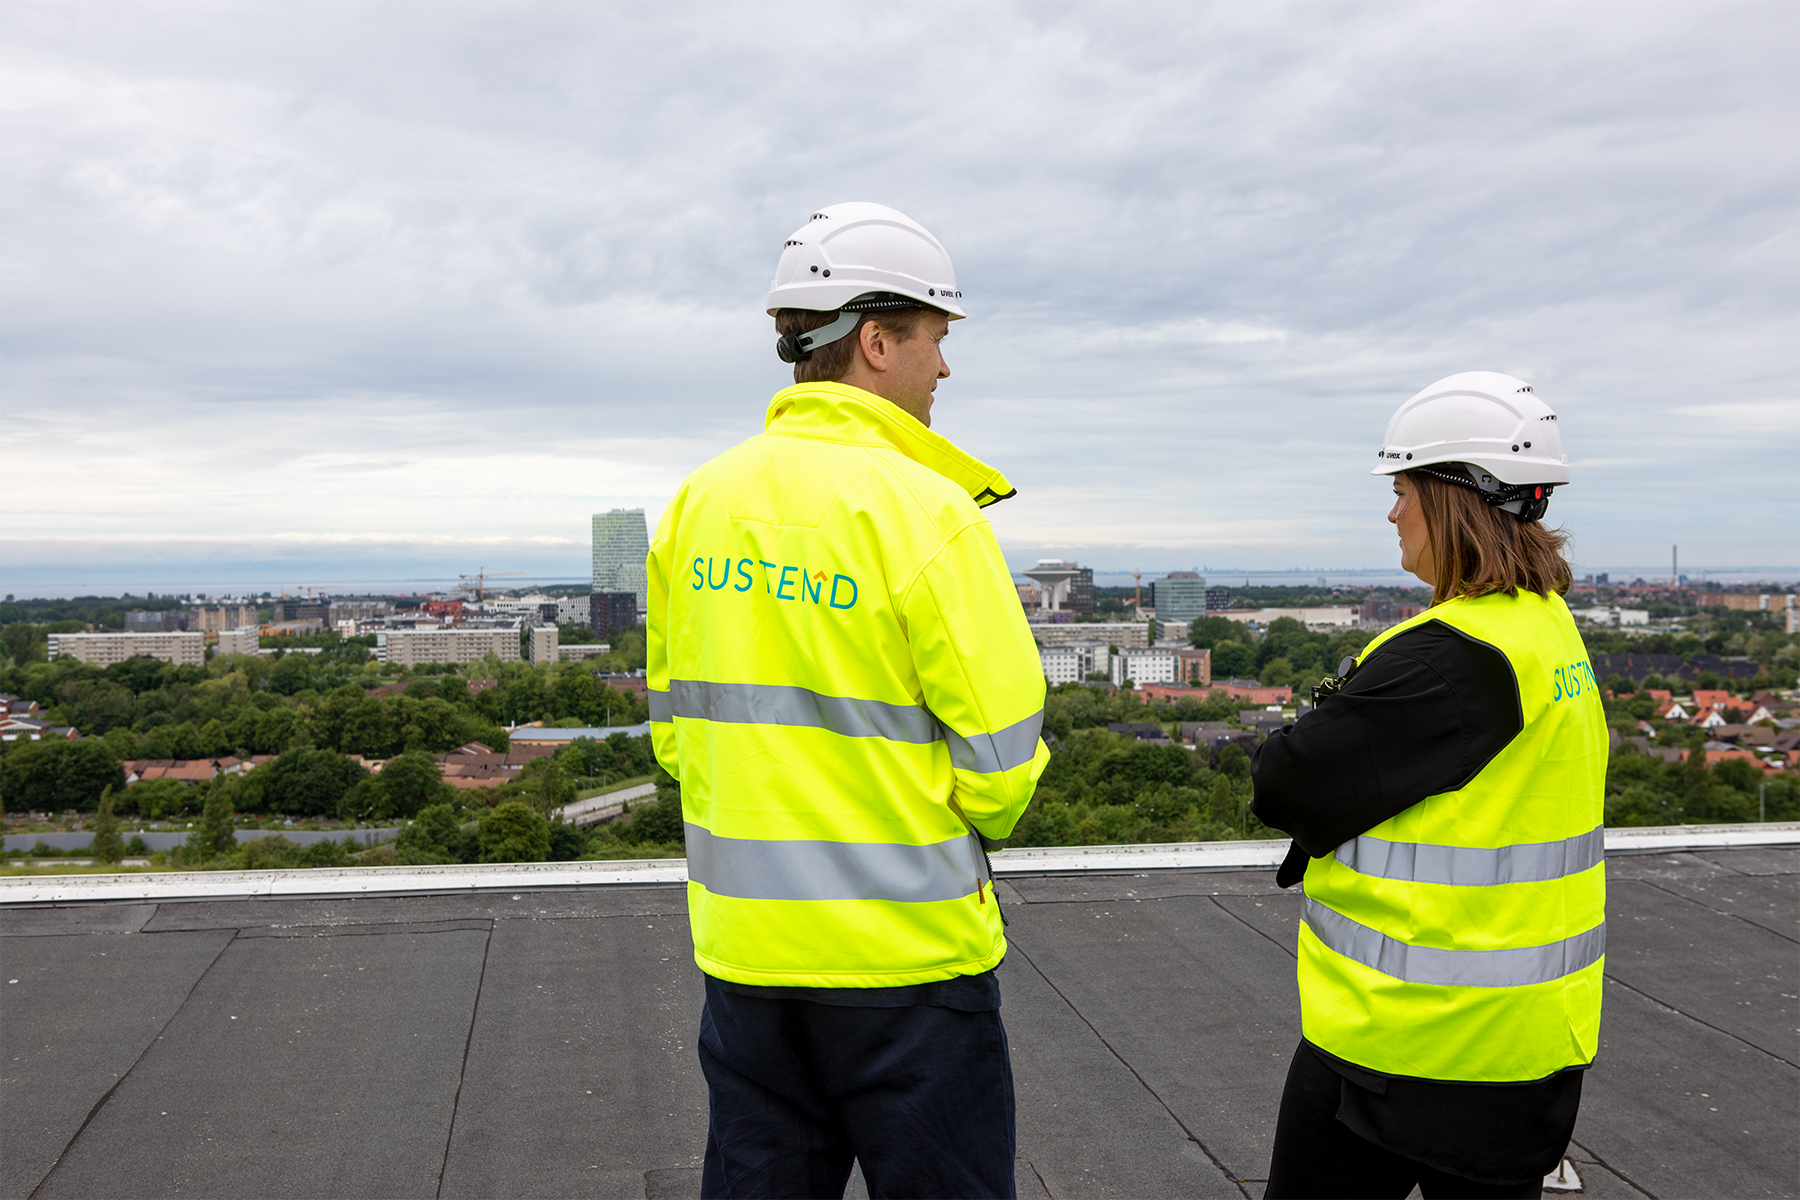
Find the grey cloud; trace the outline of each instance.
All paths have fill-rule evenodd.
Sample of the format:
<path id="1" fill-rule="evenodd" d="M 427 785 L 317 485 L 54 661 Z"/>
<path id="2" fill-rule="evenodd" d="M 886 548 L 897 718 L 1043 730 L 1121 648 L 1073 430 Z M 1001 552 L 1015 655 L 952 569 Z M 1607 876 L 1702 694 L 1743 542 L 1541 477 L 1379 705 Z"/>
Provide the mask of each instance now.
<path id="1" fill-rule="evenodd" d="M 1524 372 L 1567 415 L 1575 457 L 1595 461 L 1557 503 L 1592 562 L 1658 558 L 1672 539 L 1738 562 L 1800 559 L 1668 500 L 1669 476 L 1779 494 L 1792 465 L 1796 367 L 1796 9 L 1771 5 L 976 5 L 876 10 L 835 6 L 13 4 L 0 12 L 5 88 L 4 351 L 12 408 L 31 410 L 58 461 L 28 470 L 42 505 L 94 440 L 87 424 L 156 421 L 161 462 L 113 470 L 76 533 L 111 533 L 107 514 L 149 505 L 162 527 L 205 526 L 249 538 L 290 529 L 283 499 L 307 461 L 416 463 L 356 476 L 357 496 L 321 500 L 317 518 L 354 535 L 438 471 L 473 503 L 419 514 L 419 537 L 455 537 L 471 519 L 578 541 L 582 509 L 659 502 L 684 470 L 755 430 L 765 397 L 784 382 L 759 305 L 781 238 L 818 204 L 859 197 L 892 203 L 933 227 L 953 252 L 973 319 L 955 328 L 939 428 L 1008 469 L 1024 493 L 994 514 L 1003 537 L 1037 542 L 1076 528 L 1188 558 L 1286 564 L 1308 546 L 1378 565 L 1392 557 L 1380 489 L 1358 466 L 1394 404 L 1435 377 L 1475 366 Z M 642 467 L 632 483 L 602 464 L 546 502 L 533 483 L 547 443 Z M 223 513 L 206 492 L 249 499 Z"/>

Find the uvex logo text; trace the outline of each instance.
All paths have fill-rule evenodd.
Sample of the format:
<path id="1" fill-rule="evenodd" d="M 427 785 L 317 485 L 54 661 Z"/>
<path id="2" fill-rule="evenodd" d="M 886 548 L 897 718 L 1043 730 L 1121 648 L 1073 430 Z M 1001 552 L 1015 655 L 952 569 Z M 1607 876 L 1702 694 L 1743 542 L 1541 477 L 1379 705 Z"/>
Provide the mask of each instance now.
<path id="1" fill-rule="evenodd" d="M 749 559 L 696 557 L 692 564 L 693 590 L 751 592 L 759 581 L 767 594 L 779 600 L 828 605 L 835 609 L 851 609 L 857 603 L 859 588 L 853 577 L 821 570 Z"/>

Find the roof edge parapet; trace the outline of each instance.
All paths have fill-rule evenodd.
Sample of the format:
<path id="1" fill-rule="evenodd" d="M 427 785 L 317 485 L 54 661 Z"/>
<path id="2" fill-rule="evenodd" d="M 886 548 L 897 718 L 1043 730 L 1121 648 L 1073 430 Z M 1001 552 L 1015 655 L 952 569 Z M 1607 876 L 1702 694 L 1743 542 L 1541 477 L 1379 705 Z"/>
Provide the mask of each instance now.
<path id="1" fill-rule="evenodd" d="M 616 861 L 133 874 L 70 875 L 0 878 L 0 908 L 89 904 L 271 899 L 285 900 L 566 890 L 619 887 L 677 887 L 688 883 L 686 859 Z M 1273 870 L 1286 857 L 1288 839 L 1195 843 L 1019 848 L 992 854 L 993 875 L 1000 879 L 1060 875 L 1112 875 L 1166 872 Z M 1800 821 L 1725 825 L 1607 828 L 1604 847 L 1609 855 L 1800 846 Z"/>

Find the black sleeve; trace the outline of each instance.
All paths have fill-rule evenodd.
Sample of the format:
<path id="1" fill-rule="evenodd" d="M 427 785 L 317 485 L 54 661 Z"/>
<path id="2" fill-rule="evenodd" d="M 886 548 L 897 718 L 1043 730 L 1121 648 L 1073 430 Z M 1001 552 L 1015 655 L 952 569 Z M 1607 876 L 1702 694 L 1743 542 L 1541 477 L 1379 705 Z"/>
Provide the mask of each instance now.
<path id="1" fill-rule="evenodd" d="M 1283 888 L 1298 880 L 1308 856 L 1317 858 L 1431 795 L 1461 788 L 1522 730 L 1522 711 L 1516 679 L 1504 653 L 1434 620 L 1392 638 L 1353 671 L 1339 693 L 1322 698 L 1316 710 L 1268 737 L 1252 758 L 1253 812 L 1267 825 L 1290 833 L 1295 843 L 1277 878 Z"/>

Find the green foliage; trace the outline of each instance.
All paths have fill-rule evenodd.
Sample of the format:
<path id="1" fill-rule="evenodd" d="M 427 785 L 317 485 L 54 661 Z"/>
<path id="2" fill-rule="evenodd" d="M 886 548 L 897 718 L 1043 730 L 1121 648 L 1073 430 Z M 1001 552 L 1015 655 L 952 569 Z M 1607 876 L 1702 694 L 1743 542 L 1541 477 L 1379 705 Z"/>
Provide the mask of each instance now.
<path id="1" fill-rule="evenodd" d="M 186 811 L 201 801 L 195 794 L 195 788 L 175 780 L 160 779 L 137 783 L 125 789 L 116 802 L 117 810 L 123 813 L 135 813 L 149 820 L 162 820 Z"/>
<path id="2" fill-rule="evenodd" d="M 1220 774 L 1234 781 L 1249 781 L 1251 769 L 1249 756 L 1240 744 L 1233 742 L 1227 744 L 1220 750 L 1217 767 Z"/>
<path id="3" fill-rule="evenodd" d="M 479 832 L 480 861 L 490 863 L 515 862 L 539 862 L 548 861 L 551 843 L 549 822 L 525 804 L 517 801 L 510 801 L 488 810 L 481 816 Z"/>
<path id="4" fill-rule="evenodd" d="M 351 850 L 356 844 L 348 837 L 342 841 L 321 840 L 302 847 L 278 833 L 252 838 L 244 843 L 238 860 L 229 865 L 243 869 L 298 869 L 351 866 Z"/>
<path id="5" fill-rule="evenodd" d="M 1800 780 L 1786 773 L 1767 777 L 1759 766 L 1741 759 L 1729 759 L 1709 768 L 1702 753 L 1691 752 L 1684 763 L 1667 763 L 1639 752 L 1629 743 L 1613 755 L 1608 763 L 1604 822 L 1609 826 L 1647 826 L 1689 824 L 1731 823 L 1758 820 L 1758 789 L 1764 791 L 1768 821 L 1800 819 Z"/>
<path id="6" fill-rule="evenodd" d="M 258 810 L 303 817 L 333 817 L 337 815 L 345 795 L 369 775 L 366 769 L 342 755 L 329 750 L 302 748 L 286 753 L 252 771 L 246 781 L 247 795 L 256 797 L 253 807 Z"/>
<path id="7" fill-rule="evenodd" d="M 574 779 L 561 760 L 561 754 L 534 759 L 526 763 L 520 773 L 518 794 L 537 812 L 547 818 L 553 810 L 576 799 L 578 789 Z"/>
<path id="8" fill-rule="evenodd" d="M 410 825 L 401 831 L 394 843 L 400 865 L 430 865 L 474 862 L 479 856 L 479 843 L 475 833 L 461 829 L 462 821 L 457 808 L 447 802 L 424 806 Z"/>
<path id="9" fill-rule="evenodd" d="M 113 789 L 107 786 L 98 802 L 97 813 L 93 826 L 93 839 L 89 851 L 97 862 L 112 864 L 120 862 L 125 856 L 126 850 L 125 844 L 119 832 L 119 825 L 114 812 Z"/>
<path id="10" fill-rule="evenodd" d="M 347 818 L 382 820 L 413 817 L 429 806 L 449 802 L 455 791 L 442 780 L 442 768 L 432 755 L 419 750 L 396 757 L 385 764 L 379 773 L 368 778 L 347 795 L 337 811 Z"/>
<path id="11" fill-rule="evenodd" d="M 224 780 L 215 778 L 207 787 L 199 829 L 189 836 L 188 845 L 202 863 L 230 853 L 235 847 L 235 829 L 230 792 Z"/>
<path id="12" fill-rule="evenodd" d="M 84 739 L 73 742 L 54 740 L 13 743 L 0 764 L 0 796 L 8 810 L 59 811 L 65 809 L 93 811 L 106 789 L 124 790 L 124 770 L 106 742 L 100 739 Z"/>
<path id="13" fill-rule="evenodd" d="M 1221 681 L 1246 677 L 1253 672 L 1255 665 L 1255 652 L 1252 646 L 1242 643 L 1224 643 L 1214 648 L 1211 667 L 1214 680 Z"/>
<path id="14" fill-rule="evenodd" d="M 679 784 L 659 768 L 656 780 L 657 800 L 632 807 L 629 820 L 613 832 L 624 843 L 656 843 L 668 845 L 685 845 L 685 828 Z"/>
<path id="15" fill-rule="evenodd" d="M 1199 841 L 1270 835 L 1246 810 L 1251 791 L 1246 769 L 1242 780 L 1206 768 L 1204 756 L 1180 747 L 1140 743 L 1096 729 L 1075 730 L 1053 755 L 1034 798 L 1007 844 L 1015 846 Z"/>

